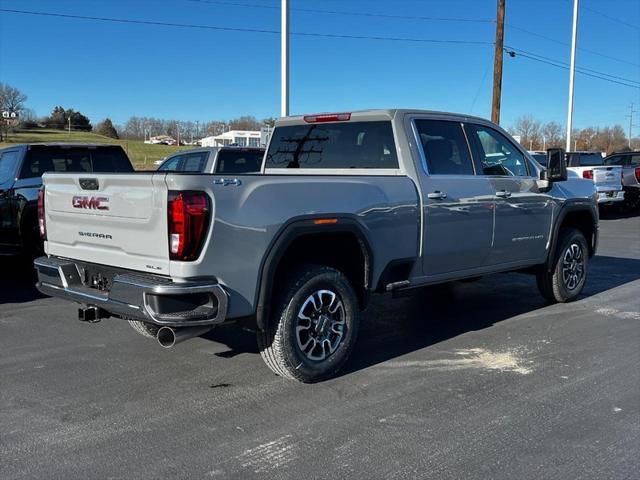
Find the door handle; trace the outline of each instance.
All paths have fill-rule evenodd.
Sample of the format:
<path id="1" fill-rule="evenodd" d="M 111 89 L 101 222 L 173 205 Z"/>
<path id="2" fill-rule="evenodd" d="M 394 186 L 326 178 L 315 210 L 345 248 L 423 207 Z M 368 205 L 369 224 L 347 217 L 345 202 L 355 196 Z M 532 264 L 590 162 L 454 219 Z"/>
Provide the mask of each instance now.
<path id="1" fill-rule="evenodd" d="M 447 198 L 447 196 L 445 192 L 437 191 L 433 191 L 435 192 L 428 193 L 427 196 L 428 199 L 443 199 Z"/>
<path id="2" fill-rule="evenodd" d="M 512 193 L 506 190 L 500 190 L 495 193 L 495 196 L 498 197 L 503 198 L 507 198 L 511 197 Z"/>

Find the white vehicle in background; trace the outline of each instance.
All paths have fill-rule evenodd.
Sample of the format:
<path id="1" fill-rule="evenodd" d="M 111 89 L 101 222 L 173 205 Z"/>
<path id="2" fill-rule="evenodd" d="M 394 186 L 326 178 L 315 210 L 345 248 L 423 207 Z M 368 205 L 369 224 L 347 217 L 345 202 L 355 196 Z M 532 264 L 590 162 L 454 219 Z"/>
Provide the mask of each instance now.
<path id="1" fill-rule="evenodd" d="M 547 154 L 547 152 L 543 151 L 528 151 L 528 152 L 533 159 L 541 166 L 546 168 Z"/>
<path id="2" fill-rule="evenodd" d="M 605 165 L 603 155 L 599 152 L 594 152 L 576 151 L 576 152 L 566 152 L 567 158 L 568 172 L 574 172 L 578 177 L 594 181 L 598 195 L 598 204 L 612 204 L 624 201 L 624 192 L 622 184 L 622 167 L 611 165 Z"/>

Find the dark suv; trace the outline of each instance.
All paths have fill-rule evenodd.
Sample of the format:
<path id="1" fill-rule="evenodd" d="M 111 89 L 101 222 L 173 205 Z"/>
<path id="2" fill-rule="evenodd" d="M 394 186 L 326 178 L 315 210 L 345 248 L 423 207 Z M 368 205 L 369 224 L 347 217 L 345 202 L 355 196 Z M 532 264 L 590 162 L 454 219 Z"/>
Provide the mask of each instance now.
<path id="1" fill-rule="evenodd" d="M 42 243 L 39 236 L 37 214 L 38 192 L 42 185 L 42 174 L 46 172 L 118 172 L 129 173 L 135 171 L 124 150 L 118 145 L 70 144 L 21 144 L 0 149 L 0 255 L 34 254 L 42 250 Z"/>

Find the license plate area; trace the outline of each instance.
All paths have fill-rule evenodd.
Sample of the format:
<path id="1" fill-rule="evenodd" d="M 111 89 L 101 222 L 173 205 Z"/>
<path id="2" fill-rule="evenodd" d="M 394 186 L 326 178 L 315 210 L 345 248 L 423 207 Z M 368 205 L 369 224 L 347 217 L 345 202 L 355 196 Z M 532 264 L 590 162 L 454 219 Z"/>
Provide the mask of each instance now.
<path id="1" fill-rule="evenodd" d="M 82 264 L 77 264 L 77 269 L 83 286 L 103 292 L 108 292 L 111 290 L 116 272 L 106 267 Z"/>

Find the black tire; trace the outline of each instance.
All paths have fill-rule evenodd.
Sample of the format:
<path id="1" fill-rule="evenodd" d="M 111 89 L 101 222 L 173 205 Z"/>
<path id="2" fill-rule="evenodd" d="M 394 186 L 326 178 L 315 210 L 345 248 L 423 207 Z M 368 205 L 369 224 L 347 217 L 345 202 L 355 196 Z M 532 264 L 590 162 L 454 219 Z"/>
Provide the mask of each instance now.
<path id="1" fill-rule="evenodd" d="M 139 334 L 145 337 L 154 339 L 157 337 L 157 333 L 160 327 L 151 323 L 146 322 L 137 320 L 131 320 L 131 319 L 127 321 L 131 327 Z"/>
<path id="2" fill-rule="evenodd" d="M 280 295 L 275 296 L 271 312 L 270 320 L 264 331 L 257 331 L 257 341 L 262 358 L 270 369 L 279 376 L 307 383 L 317 382 L 332 377 L 344 365 L 353 349 L 357 336 L 360 312 L 356 295 L 347 278 L 339 271 L 331 267 L 314 265 L 304 265 L 293 272 L 284 283 Z M 308 322 L 298 315 L 309 316 Z M 325 357 L 320 359 L 314 359 L 309 357 Z"/>
<path id="3" fill-rule="evenodd" d="M 588 272 L 589 250 L 585 237 L 579 230 L 571 228 L 562 228 L 560 232 L 555 252 L 551 252 L 549 259 L 553 264 L 545 264 L 537 274 L 537 285 L 541 294 L 551 303 L 564 303 L 576 299 L 583 289 L 585 284 Z M 581 261 L 573 261 L 573 256 L 579 249 Z M 573 267 L 574 271 L 570 272 Z"/>

